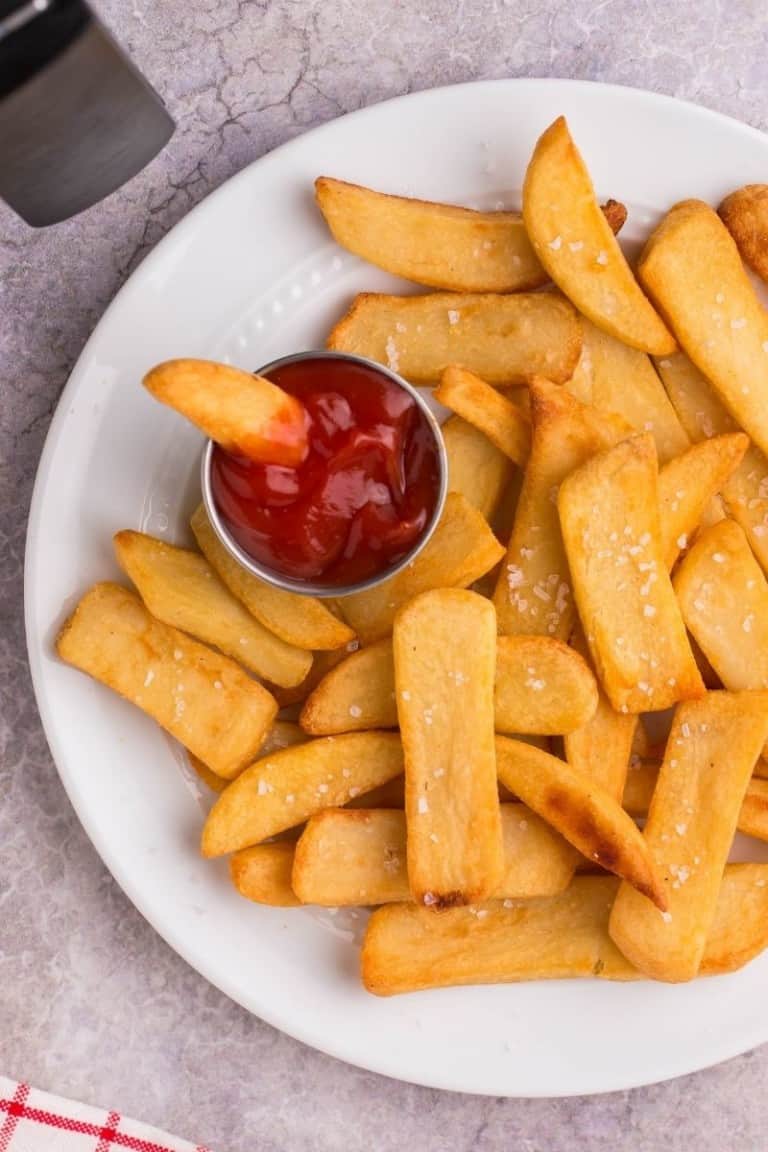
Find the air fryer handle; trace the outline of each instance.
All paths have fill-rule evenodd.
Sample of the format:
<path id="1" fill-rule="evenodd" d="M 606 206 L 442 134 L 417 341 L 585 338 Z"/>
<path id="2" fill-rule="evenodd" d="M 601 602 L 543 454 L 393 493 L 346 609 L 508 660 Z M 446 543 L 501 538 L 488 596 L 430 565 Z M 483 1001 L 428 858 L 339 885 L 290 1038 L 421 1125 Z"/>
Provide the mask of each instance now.
<path id="1" fill-rule="evenodd" d="M 0 99 L 19 88 L 60 54 L 80 35 L 92 19 L 91 12 L 83 0 L 0 0 Z"/>

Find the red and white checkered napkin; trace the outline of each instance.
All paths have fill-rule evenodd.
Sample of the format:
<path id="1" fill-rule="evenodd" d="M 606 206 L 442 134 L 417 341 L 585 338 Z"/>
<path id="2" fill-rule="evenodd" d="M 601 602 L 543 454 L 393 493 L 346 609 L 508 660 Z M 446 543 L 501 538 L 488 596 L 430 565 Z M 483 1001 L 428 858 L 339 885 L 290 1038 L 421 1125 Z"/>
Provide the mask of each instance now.
<path id="1" fill-rule="evenodd" d="M 118 1152 L 121 1148 L 135 1152 L 209 1152 L 204 1147 L 195 1145 L 113 1111 L 109 1112 L 33 1089 L 27 1084 L 0 1077 L 0 1152 Z"/>

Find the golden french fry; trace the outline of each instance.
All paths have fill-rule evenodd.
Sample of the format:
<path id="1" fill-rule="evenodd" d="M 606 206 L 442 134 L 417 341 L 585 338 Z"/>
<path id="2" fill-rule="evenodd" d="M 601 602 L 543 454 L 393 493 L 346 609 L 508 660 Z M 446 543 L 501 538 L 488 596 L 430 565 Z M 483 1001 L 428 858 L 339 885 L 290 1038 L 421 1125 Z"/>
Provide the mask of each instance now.
<path id="1" fill-rule="evenodd" d="M 356 796 L 347 802 L 346 809 L 395 809 L 404 810 L 405 802 L 405 775 L 400 775 L 371 790 Z"/>
<path id="2" fill-rule="evenodd" d="M 554 637 L 532 636 L 502 636 L 497 639 L 497 659 L 494 698 L 496 731 L 509 734 L 560 735 L 581 727 L 594 713 L 597 706 L 598 690 L 594 676 L 583 658 L 575 651 Z"/>
<path id="3" fill-rule="evenodd" d="M 759 863 L 737 863 L 726 865 L 719 892 L 715 916 L 707 938 L 699 975 L 714 975 L 737 971 L 768 946 L 768 865 Z"/>
<path id="4" fill-rule="evenodd" d="M 718 213 L 735 242 L 742 258 L 762 280 L 768 282 L 768 184 L 751 184 L 738 189 L 726 197 L 719 206 Z"/>
<path id="5" fill-rule="evenodd" d="M 565 118 L 561 116 L 540 136 L 526 173 L 523 189 L 523 216 L 535 253 L 555 283 L 592 322 L 625 343 L 646 352 L 663 355 L 675 350 L 674 339 L 640 288 L 598 204 L 588 170 L 571 137 Z"/>
<path id="6" fill-rule="evenodd" d="M 661 876 L 667 908 L 663 916 L 641 895 L 623 884 L 614 904 L 609 925 L 610 936 L 633 965 L 652 978 L 672 982 L 689 980 L 697 974 L 715 913 L 721 879 L 751 772 L 768 735 L 768 693 L 710 692 L 701 700 L 684 703 L 677 708 L 644 830 L 644 838 Z"/>
<path id="7" fill-rule="evenodd" d="M 359 645 L 356 639 L 348 645 L 339 649 L 318 651 L 313 654 L 313 662 L 308 674 L 299 684 L 290 688 L 285 688 L 271 683 L 266 683 L 268 688 L 277 701 L 281 709 L 290 708 L 303 703 L 316 686 L 331 669 L 346 658 L 350 651 L 355 651 Z"/>
<path id="8" fill-rule="evenodd" d="M 635 435 L 587 462 L 563 481 L 558 498 L 561 526 L 579 614 L 599 678 L 614 709 L 633 713 L 661 710 L 682 699 L 697 697 L 704 692 L 661 550 L 656 453 L 651 434 Z"/>
<path id="9" fill-rule="evenodd" d="M 665 907 L 664 888 L 643 838 L 631 819 L 610 794 L 562 760 L 524 743 L 496 736 L 497 769 L 500 782 L 524 803 L 549 823 L 588 859 L 624 878 L 661 907 Z"/>
<path id="10" fill-rule="evenodd" d="M 479 429 L 497 448 L 518 465 L 524 466 L 529 455 L 531 434 L 530 419 L 525 411 L 473 373 L 459 366 L 451 365 L 443 372 L 440 383 L 434 391 L 435 398 L 458 415 Z"/>
<path id="11" fill-rule="evenodd" d="M 595 783 L 617 801 L 621 801 L 627 771 L 637 734 L 642 730 L 637 716 L 616 712 L 598 684 L 598 701 L 593 715 L 581 726 L 564 736 L 565 759 L 573 769 Z M 590 653 L 580 624 L 570 640 L 575 650 L 588 662 Z"/>
<path id="12" fill-rule="evenodd" d="M 765 761 L 758 760 L 747 788 L 738 817 L 737 830 L 743 834 L 768 841 L 768 781 L 765 777 Z M 659 764 L 652 761 L 639 761 L 630 765 L 623 801 L 624 808 L 634 816 L 644 817 L 648 813 L 659 774 Z"/>
<path id="13" fill-rule="evenodd" d="M 410 903 L 379 908 L 370 918 L 362 950 L 362 979 L 368 991 L 382 996 L 446 986 L 544 979 L 591 977 L 624 981 L 643 979 L 641 975 L 619 951 L 608 934 L 609 914 L 618 885 L 615 878 L 606 876 L 577 876 L 567 890 L 550 899 L 525 902 L 494 901 L 480 908 L 454 908 L 437 917 Z M 700 976 L 721 974 L 738 970 L 768 946 L 768 864 L 728 864 L 723 875 L 716 908 L 699 971 Z"/>
<path id="14" fill-rule="evenodd" d="M 205 434 L 226 449 L 261 462 L 297 466 L 306 454 L 307 437 L 305 412 L 299 401 L 266 379 L 227 365 L 199 359 L 176 359 L 160 363 L 144 376 L 143 384 L 155 399 L 181 413 Z"/>
<path id="15" fill-rule="evenodd" d="M 201 781 L 212 791 L 216 793 L 221 793 L 228 785 L 231 781 L 224 777 L 220 776 L 207 767 L 199 758 L 188 752 L 188 759 L 189 765 Z"/>
<path id="16" fill-rule="evenodd" d="M 293 889 L 303 902 L 329 906 L 366 904 L 371 905 L 410 900 L 407 866 L 406 819 L 402 811 L 369 809 L 365 810 L 328 809 L 310 818 L 297 844 L 292 879 Z M 505 868 L 496 895 L 501 898 L 529 898 L 553 895 L 568 887 L 578 853 L 543 821 L 522 804 L 503 804 L 501 810 Z"/>
<path id="17" fill-rule="evenodd" d="M 230 659 L 211 650 L 151 616 L 138 597 L 119 585 L 101 582 L 85 594 L 60 633 L 56 645 L 59 656 L 134 703 L 221 777 L 235 776 L 256 754 L 276 714 L 277 704 L 270 694 Z"/>
<path id="18" fill-rule="evenodd" d="M 714 387 L 731 415 L 764 453 L 768 451 L 768 317 L 742 265 L 736 245 L 714 210 L 702 201 L 690 200 L 679 203 L 670 211 L 648 241 L 639 265 L 639 278 L 666 316 L 682 348 Z"/>
<path id="19" fill-rule="evenodd" d="M 198 545 L 211 566 L 231 592 L 261 624 L 287 643 L 303 649 L 318 650 L 334 650 L 342 647 L 354 639 L 354 633 L 344 622 L 336 617 L 322 601 L 314 597 L 296 594 L 271 586 L 251 574 L 230 555 L 215 533 L 201 503 L 192 516 L 190 523 Z"/>
<path id="20" fill-rule="evenodd" d="M 565 644 L 550 637 L 518 637 L 498 638 L 494 698 L 496 731 L 547 735 L 568 732 L 586 722 L 596 707 L 597 687 L 593 676 L 582 658 Z M 305 731 L 313 735 L 327 735 L 356 730 L 396 727 L 398 722 L 391 640 L 385 639 L 357 651 L 328 673 L 308 698 L 301 713 L 300 722 Z"/>
<path id="21" fill-rule="evenodd" d="M 391 633 L 396 610 L 420 593 L 436 588 L 468 586 L 493 567 L 501 559 L 504 550 L 491 532 L 485 519 L 461 494 L 454 492 L 448 495 L 442 517 L 432 537 L 411 565 L 376 587 L 346 597 L 344 603 L 345 618 L 365 645 Z"/>
<path id="22" fill-rule="evenodd" d="M 686 430 L 694 442 L 717 435 L 723 435 L 737 431 L 738 427 L 718 397 L 711 385 L 682 352 L 670 357 L 659 360 L 657 366 L 671 400 Z M 721 495 L 729 516 L 742 527 L 757 558 L 764 570 L 768 571 L 768 460 L 758 448 L 750 444 L 741 462 L 723 486 Z"/>
<path id="23" fill-rule="evenodd" d="M 606 930 L 610 906 L 616 890 L 616 880 L 603 876 L 578 876 L 563 893 L 550 899 L 518 902 L 512 900 L 494 901 L 480 907 L 450 909 L 436 916 L 412 904 L 397 904 L 379 909 L 369 919 L 361 956 L 362 981 L 367 991 L 383 996 L 447 986 L 600 976 L 605 979 L 623 980 L 637 978 L 633 969 L 612 942 Z"/>
<path id="24" fill-rule="evenodd" d="M 270 728 L 258 752 L 259 756 L 264 756 L 272 752 L 307 740 L 307 736 L 297 724 L 277 719 Z M 188 759 L 190 767 L 211 790 L 218 793 L 223 791 L 231 781 L 213 772 L 197 757 L 190 753 Z"/>
<path id="25" fill-rule="evenodd" d="M 394 625 L 393 644 L 397 705 L 405 758 L 406 791 L 405 796 L 408 833 L 408 875 L 414 900 L 441 908 L 484 898 L 498 888 L 504 865 L 494 749 L 494 688 L 497 628 L 492 605 L 477 594 L 459 589 L 439 589 L 420 595 L 399 611 Z"/>
<path id="26" fill-rule="evenodd" d="M 230 859 L 230 874 L 232 882 L 241 895 L 257 903 L 282 907 L 293 907 L 301 904 L 291 886 L 291 878 L 295 848 L 291 841 L 256 845 L 236 852 Z"/>
<path id="27" fill-rule="evenodd" d="M 494 517 L 510 483 L 514 470 L 514 465 L 486 436 L 471 424 L 457 416 L 452 416 L 441 426 L 448 464 L 448 490 L 462 495 L 487 521 Z"/>
<path id="28" fill-rule="evenodd" d="M 622 800 L 622 807 L 634 817 L 645 817 L 648 812 L 658 778 L 660 765 L 658 761 L 639 757 L 632 757 L 626 776 Z"/>
<path id="29" fill-rule="evenodd" d="M 582 317 L 584 339 L 581 357 L 573 376 L 566 386 L 581 402 L 621 416 L 635 432 L 649 431 L 653 434 L 659 460 L 663 464 L 684 452 L 689 446 L 689 438 L 647 354 L 620 341 Z"/>
<path id="30" fill-rule="evenodd" d="M 579 319 L 569 302 L 552 293 L 504 295 L 461 295 L 442 293 L 403 297 L 368 293 L 357 296 L 347 314 L 336 324 L 327 341 L 328 349 L 365 356 L 387 366 L 417 384 L 436 383 L 447 366 L 460 363 L 492 384 L 525 383 L 530 375 L 540 373 L 560 384 L 569 378 L 578 360 L 582 340 Z"/>
<path id="31" fill-rule="evenodd" d="M 309 673 L 313 655 L 278 638 L 250 614 L 221 581 L 203 556 L 195 552 L 173 546 L 142 533 L 127 530 L 115 534 L 114 545 L 118 563 L 135 585 L 148 609 L 159 620 L 219 649 L 264 679 L 289 687 L 299 684 Z"/>
<path id="32" fill-rule="evenodd" d="M 205 857 L 218 856 L 256 844 L 307 819 L 322 808 L 341 806 L 349 800 L 403 773 L 403 755 L 399 737 L 396 733 L 366 732 L 314 740 L 293 746 L 261 758 L 240 774 L 220 796 L 208 816 L 203 829 L 202 852 Z"/>
<path id="33" fill-rule="evenodd" d="M 394 274 L 423 285 L 459 292 L 515 292 L 542 286 L 549 278 L 533 252 L 520 212 L 482 212 L 451 205 L 389 195 L 324 176 L 315 180 L 316 201 L 336 241 L 351 252 Z M 612 199 L 602 209 L 613 231 L 618 232 L 626 220 L 626 208 Z"/>
<path id="34" fill-rule="evenodd" d="M 768 582 L 752 554 L 742 529 L 732 521 L 725 520 L 703 531 L 677 570 L 674 585 L 685 623 L 726 688 L 733 691 L 768 688 Z"/>
<path id="35" fill-rule="evenodd" d="M 525 472 L 511 537 L 494 593 L 499 634 L 544 634 L 567 640 L 573 625 L 574 615 L 567 565 L 558 516 L 556 501 L 558 487 L 568 474 L 596 452 L 620 440 L 628 432 L 628 426 L 620 418 L 600 413 L 582 404 L 566 391 L 539 377 L 530 384 L 533 428 L 532 446 Z"/>
<path id="36" fill-rule="evenodd" d="M 768 780 L 763 778 L 752 778 L 747 788 L 740 812 L 738 823 L 738 830 L 747 835 L 763 840 L 768 840 Z"/>
<path id="37" fill-rule="evenodd" d="M 344 732 L 377 728 L 395 728 L 398 724 L 392 646 L 392 639 L 385 638 L 351 654 L 324 677 L 306 700 L 300 715 L 300 723 L 304 731 L 313 735 L 331 735 Z"/>
<path id="38" fill-rule="evenodd" d="M 732 474 L 739 466 L 749 445 L 748 437 L 741 433 L 734 433 L 699 442 L 659 470 L 658 491 L 662 553 L 668 568 L 673 567 L 681 550 L 685 550 L 713 497 L 719 493 Z"/>

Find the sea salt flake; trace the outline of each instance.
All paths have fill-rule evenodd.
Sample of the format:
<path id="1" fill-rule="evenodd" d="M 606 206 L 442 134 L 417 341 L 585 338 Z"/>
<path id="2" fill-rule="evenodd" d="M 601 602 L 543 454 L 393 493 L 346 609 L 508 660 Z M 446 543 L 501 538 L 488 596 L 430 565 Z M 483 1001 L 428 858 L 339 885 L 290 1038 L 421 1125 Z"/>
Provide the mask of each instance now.
<path id="1" fill-rule="evenodd" d="M 562 239 L 560 235 L 558 235 L 548 242 L 548 247 L 553 250 L 556 251 L 560 249 L 562 244 Z"/>
<path id="2" fill-rule="evenodd" d="M 460 312 L 451 308 L 447 313 L 448 319 L 450 325 L 455 325 L 459 322 L 460 316 Z"/>
<path id="3" fill-rule="evenodd" d="M 418 799 L 417 809 L 419 814 L 424 814 L 428 813 L 429 809 L 429 805 L 426 797 L 422 796 Z"/>
<path id="4" fill-rule="evenodd" d="M 747 325 L 747 320 L 744 316 L 730 320 L 730 325 L 731 329 L 735 330 L 744 329 Z"/>
<path id="5" fill-rule="evenodd" d="M 607 265 L 608 261 L 608 253 L 604 250 L 600 250 L 596 258 L 596 263 L 603 266 Z"/>
<path id="6" fill-rule="evenodd" d="M 143 686 L 146 688 L 150 686 L 155 677 L 155 673 L 152 669 L 148 669 Z"/>
<path id="7" fill-rule="evenodd" d="M 362 717 L 362 710 L 360 706 L 354 704 L 349 706 L 349 714 L 351 717 L 356 719 Z"/>
<path id="8" fill-rule="evenodd" d="M 679 548 L 684 549 L 687 545 L 687 534 L 681 534 L 677 539 L 676 543 Z"/>
<path id="9" fill-rule="evenodd" d="M 569 248 L 571 252 L 577 252 L 582 250 L 584 246 L 583 241 L 577 241 L 573 242 L 569 242 Z"/>
<path id="10" fill-rule="evenodd" d="M 655 616 L 656 612 L 656 608 L 649 604 L 645 604 L 643 610 L 644 616 L 648 618 Z"/>
<path id="11" fill-rule="evenodd" d="M 387 359 L 387 366 L 393 371 L 397 371 L 399 367 L 399 353 L 394 338 L 390 335 L 387 339 L 385 346 L 385 351 Z"/>
<path id="12" fill-rule="evenodd" d="M 173 653 L 173 657 L 175 661 L 181 661 L 183 658 L 183 653 L 181 649 L 175 648 Z"/>

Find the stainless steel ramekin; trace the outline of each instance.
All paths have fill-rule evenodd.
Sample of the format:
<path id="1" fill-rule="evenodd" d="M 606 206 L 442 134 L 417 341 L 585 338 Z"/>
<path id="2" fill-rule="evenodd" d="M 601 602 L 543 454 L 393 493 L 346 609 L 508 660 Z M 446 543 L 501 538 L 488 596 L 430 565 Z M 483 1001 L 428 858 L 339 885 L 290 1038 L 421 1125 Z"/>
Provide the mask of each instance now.
<path id="1" fill-rule="evenodd" d="M 364 357 L 330 351 L 308 351 L 287 356 L 273 361 L 258 370 L 257 374 L 269 378 L 270 373 L 282 366 L 310 359 L 339 360 L 356 363 L 381 373 L 396 384 L 413 398 L 426 418 L 436 442 L 439 466 L 439 488 L 433 515 L 417 543 L 398 563 L 358 583 L 344 586 L 331 586 L 292 578 L 261 564 L 246 552 L 233 537 L 220 516 L 213 494 L 211 480 L 211 462 L 215 444 L 209 440 L 204 448 L 201 466 L 201 482 L 203 502 L 210 522 L 220 541 L 235 560 L 252 575 L 275 587 L 295 593 L 323 598 L 337 598 L 377 586 L 410 564 L 428 542 L 442 514 L 448 487 L 448 468 L 446 451 L 439 424 L 424 397 L 416 388 L 392 370 Z"/>

